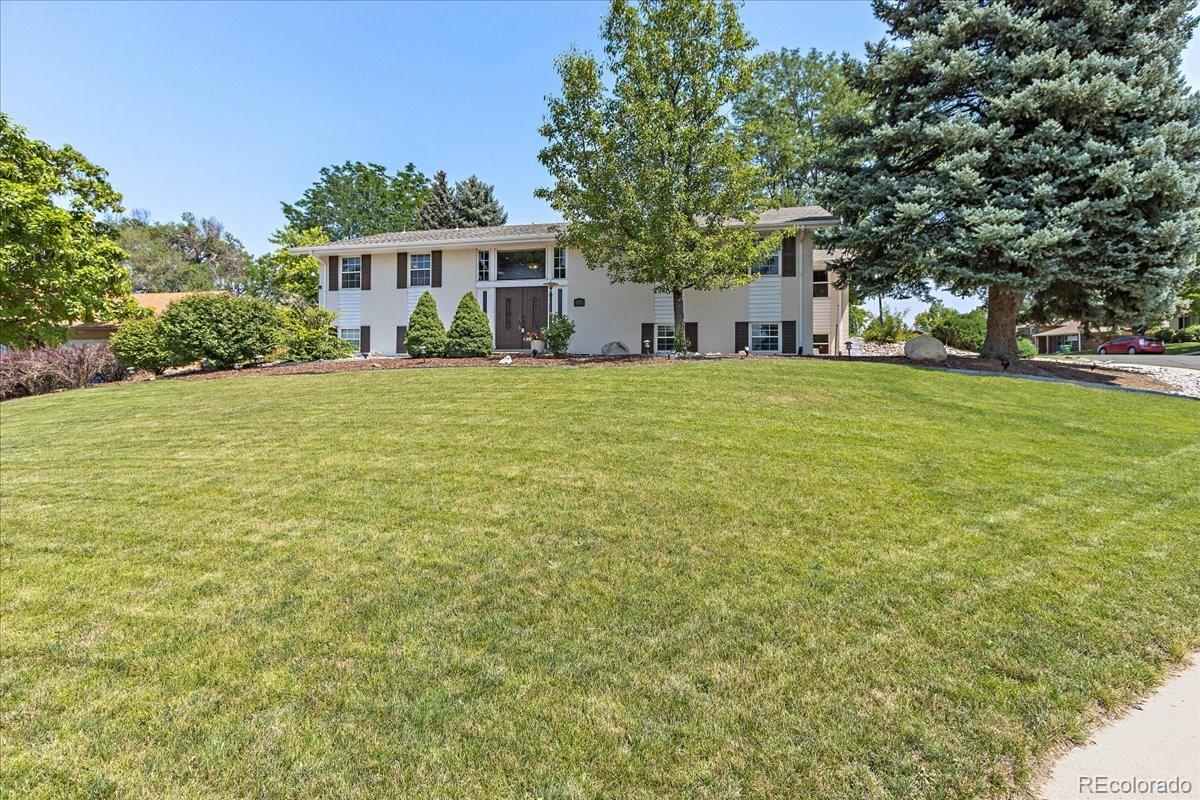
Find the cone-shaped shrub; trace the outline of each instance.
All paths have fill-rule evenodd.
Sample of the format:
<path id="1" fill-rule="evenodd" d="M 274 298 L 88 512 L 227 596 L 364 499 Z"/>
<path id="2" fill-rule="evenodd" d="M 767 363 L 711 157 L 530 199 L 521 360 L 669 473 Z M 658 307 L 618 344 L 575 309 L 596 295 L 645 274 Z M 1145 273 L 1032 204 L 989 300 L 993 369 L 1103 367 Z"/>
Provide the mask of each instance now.
<path id="1" fill-rule="evenodd" d="M 447 335 L 438 313 L 436 302 L 427 290 L 421 296 L 410 318 L 408 329 L 405 339 L 405 348 L 410 355 L 418 357 L 434 357 L 443 355 L 446 349 Z"/>
<path id="2" fill-rule="evenodd" d="M 446 355 L 453 357 L 487 356 L 492 350 L 492 334 L 487 317 L 476 300 L 473 292 L 468 291 L 461 298 L 447 336 Z"/>

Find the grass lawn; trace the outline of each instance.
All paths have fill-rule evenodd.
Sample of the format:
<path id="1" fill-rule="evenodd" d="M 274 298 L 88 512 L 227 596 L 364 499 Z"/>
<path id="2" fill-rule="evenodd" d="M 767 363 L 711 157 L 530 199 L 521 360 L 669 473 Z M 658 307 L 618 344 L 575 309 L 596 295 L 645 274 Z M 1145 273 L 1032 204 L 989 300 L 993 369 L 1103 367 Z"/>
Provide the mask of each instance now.
<path id="1" fill-rule="evenodd" d="M 1200 640 L 1200 402 L 866 363 L 763 360 L 612 368 L 474 368 L 163 381 L 14 401 L 0 406 L 4 578 L 0 590 L 0 796 L 160 798 L 393 797 L 822 797 L 1003 797 L 1031 789 L 1042 759 L 1151 687 Z"/>

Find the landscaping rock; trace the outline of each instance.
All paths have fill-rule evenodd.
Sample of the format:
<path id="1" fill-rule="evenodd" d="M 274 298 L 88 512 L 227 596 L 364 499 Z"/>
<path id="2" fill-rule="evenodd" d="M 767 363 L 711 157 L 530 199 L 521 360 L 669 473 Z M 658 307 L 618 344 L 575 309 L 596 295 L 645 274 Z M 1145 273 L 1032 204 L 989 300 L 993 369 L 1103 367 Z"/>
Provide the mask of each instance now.
<path id="1" fill-rule="evenodd" d="M 497 362 L 500 365 L 510 365 L 513 363 L 513 359 L 511 355 L 506 355 Z"/>
<path id="2" fill-rule="evenodd" d="M 903 348 L 904 356 L 912 361 L 935 362 L 944 362 L 947 357 L 947 350 L 941 341 L 930 335 L 922 335 L 906 341 Z"/>
<path id="3" fill-rule="evenodd" d="M 602 345 L 602 355 L 610 356 L 617 355 L 627 355 L 631 352 L 624 343 L 619 341 L 614 341 Z"/>

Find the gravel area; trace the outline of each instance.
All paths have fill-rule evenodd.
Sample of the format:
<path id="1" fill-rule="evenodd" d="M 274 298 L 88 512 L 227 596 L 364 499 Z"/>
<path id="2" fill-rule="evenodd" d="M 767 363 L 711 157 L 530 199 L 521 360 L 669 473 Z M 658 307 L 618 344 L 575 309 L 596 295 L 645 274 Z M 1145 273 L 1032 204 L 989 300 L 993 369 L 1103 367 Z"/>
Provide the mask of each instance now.
<path id="1" fill-rule="evenodd" d="M 1164 367 L 1149 365 L 1136 365 L 1105 362 L 1104 369 L 1142 375 L 1159 382 L 1168 387 L 1165 392 L 1200 399 L 1200 371 L 1170 367 Z M 1059 360 L 1053 363 L 1064 363 Z"/>
<path id="2" fill-rule="evenodd" d="M 873 343 L 852 337 L 851 342 L 853 346 L 850 355 L 854 357 L 904 357 L 904 343 Z M 962 350 L 951 347 L 946 347 L 947 354 L 952 356 L 975 357 L 979 354 L 970 351 Z"/>

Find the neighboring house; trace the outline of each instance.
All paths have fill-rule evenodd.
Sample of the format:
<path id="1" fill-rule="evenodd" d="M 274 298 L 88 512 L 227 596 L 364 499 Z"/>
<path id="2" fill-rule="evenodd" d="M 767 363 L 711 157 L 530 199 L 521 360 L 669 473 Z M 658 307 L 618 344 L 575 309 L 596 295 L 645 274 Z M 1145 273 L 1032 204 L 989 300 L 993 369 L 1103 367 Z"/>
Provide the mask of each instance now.
<path id="1" fill-rule="evenodd" d="M 588 269 L 579 251 L 555 246 L 559 224 L 529 224 L 476 228 L 386 233 L 293 250 L 318 256 L 321 261 L 320 305 L 336 314 L 338 333 L 365 353 L 401 354 L 409 317 L 422 293 L 429 291 L 437 303 L 443 322 L 448 326 L 462 294 L 472 291 L 491 322 L 496 350 L 525 350 L 524 333 L 544 326 L 550 314 L 563 313 L 577 326 L 569 351 L 580 354 L 599 354 L 608 343 L 621 342 L 630 352 L 671 350 L 673 319 L 671 295 L 655 293 L 649 284 L 612 284 L 603 269 Z M 825 265 L 836 253 L 813 254 L 812 231 L 836 224 L 838 220 L 821 207 L 807 206 L 766 211 L 760 216 L 756 230 L 793 230 L 774 257 L 752 270 L 758 277 L 746 286 L 720 291 L 684 291 L 687 335 L 698 351 L 724 353 L 741 351 L 787 354 L 840 351 L 848 337 L 848 291 L 835 289 Z"/>
<path id="2" fill-rule="evenodd" d="M 1192 313 L 1187 313 L 1170 318 L 1163 326 L 1173 330 L 1180 330 L 1200 323 L 1200 315 Z"/>
<path id="3" fill-rule="evenodd" d="M 89 346 L 106 343 L 119 326 L 115 323 L 76 323 L 70 327 L 66 346 Z M 139 306 L 149 309 L 156 315 L 160 314 L 171 302 L 196 294 L 207 294 L 216 292 L 164 292 L 162 293 L 133 293 L 132 297 Z"/>
<path id="4" fill-rule="evenodd" d="M 1081 351 L 1081 327 L 1079 321 L 1067 321 L 1058 325 L 1047 327 L 1039 331 L 1035 331 L 1031 334 L 1039 354 L 1057 353 L 1062 345 L 1068 345 L 1072 351 Z"/>

